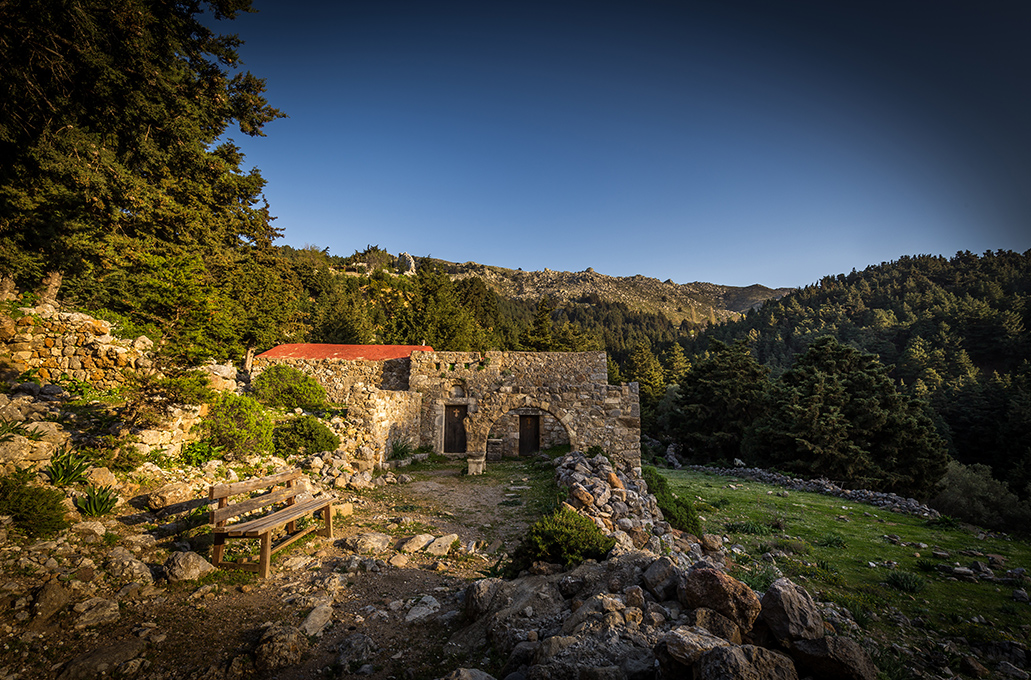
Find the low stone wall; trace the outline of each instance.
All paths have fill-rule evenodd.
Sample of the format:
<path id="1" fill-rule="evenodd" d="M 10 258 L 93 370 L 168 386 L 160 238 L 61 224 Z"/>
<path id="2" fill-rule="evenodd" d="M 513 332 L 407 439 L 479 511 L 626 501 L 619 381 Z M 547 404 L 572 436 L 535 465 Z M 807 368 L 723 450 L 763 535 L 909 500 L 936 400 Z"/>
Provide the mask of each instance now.
<path id="1" fill-rule="evenodd" d="M 143 370 L 152 368 L 148 353 L 154 343 L 144 335 L 132 341 L 117 339 L 111 335 L 111 324 L 77 312 L 59 312 L 52 305 L 45 304 L 34 308 L 23 308 L 19 310 L 23 315 L 16 319 L 7 316 L 0 321 L 0 341 L 3 353 L 8 355 L 12 371 L 23 372 L 34 368 L 42 382 L 57 382 L 64 376 L 89 383 L 103 389 L 113 388 L 126 382 L 123 373 L 126 369 Z"/>
<path id="2" fill-rule="evenodd" d="M 326 389 L 328 400 L 332 403 L 347 404 L 352 393 L 366 387 L 388 390 L 408 391 L 409 387 L 409 359 L 405 358 L 380 361 L 368 360 L 317 359 L 269 358 L 255 357 L 250 373 L 252 381 L 268 367 L 275 364 L 289 365 L 314 378 Z"/>

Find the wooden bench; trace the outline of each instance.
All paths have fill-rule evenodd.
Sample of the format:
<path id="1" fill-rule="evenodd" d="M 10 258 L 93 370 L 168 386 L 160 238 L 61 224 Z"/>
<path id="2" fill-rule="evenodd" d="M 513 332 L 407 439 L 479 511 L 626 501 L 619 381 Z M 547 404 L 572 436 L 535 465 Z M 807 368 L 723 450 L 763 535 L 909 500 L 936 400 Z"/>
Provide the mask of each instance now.
<path id="1" fill-rule="evenodd" d="M 271 555 L 317 529 L 323 537 L 333 538 L 332 520 L 334 504 L 338 499 L 334 496 L 298 500 L 297 495 L 302 489 L 296 484 L 302 473 L 298 468 L 257 479 L 209 487 L 209 499 L 218 501 L 217 507 L 210 511 L 210 522 L 213 526 L 212 564 L 217 567 L 257 572 L 262 579 L 269 576 Z M 245 557 L 235 562 L 223 562 L 226 539 L 238 539 L 257 538 L 261 541 L 259 554 Z M 261 516 L 227 525 L 228 520 L 247 513 L 280 505 L 284 506 Z M 299 531 L 297 527 L 297 519 L 321 511 L 322 521 Z M 267 489 L 266 493 L 230 504 L 229 497 L 252 492 L 260 489 Z M 287 535 L 273 546 L 273 533 L 284 526 Z"/>

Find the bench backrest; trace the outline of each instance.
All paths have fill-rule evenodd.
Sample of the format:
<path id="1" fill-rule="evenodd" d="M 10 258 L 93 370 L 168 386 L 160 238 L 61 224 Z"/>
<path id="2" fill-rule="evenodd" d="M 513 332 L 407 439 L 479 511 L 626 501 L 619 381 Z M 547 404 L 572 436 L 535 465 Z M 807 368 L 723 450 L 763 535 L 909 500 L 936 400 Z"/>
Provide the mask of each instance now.
<path id="1" fill-rule="evenodd" d="M 218 506 L 209 512 L 209 521 L 216 526 L 223 526 L 227 520 L 251 511 L 273 504 L 284 502 L 288 505 L 294 505 L 295 497 L 302 489 L 296 484 L 302 473 L 299 468 L 261 478 L 228 484 L 212 485 L 209 490 L 209 499 L 218 501 Z M 227 503 L 229 497 L 254 491 L 263 488 L 270 488 L 267 493 L 232 504 Z M 286 484 L 283 488 L 275 489 L 279 484 Z"/>

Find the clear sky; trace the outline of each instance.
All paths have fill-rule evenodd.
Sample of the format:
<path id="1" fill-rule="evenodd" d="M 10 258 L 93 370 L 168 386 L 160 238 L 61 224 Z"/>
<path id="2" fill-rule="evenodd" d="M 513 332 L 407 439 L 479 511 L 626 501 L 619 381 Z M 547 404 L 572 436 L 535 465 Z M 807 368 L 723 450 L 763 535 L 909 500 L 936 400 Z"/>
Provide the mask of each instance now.
<path id="1" fill-rule="evenodd" d="M 1025 0 L 816 0 L 627 0 L 623 2 L 548 0 L 371 0 L 332 2 L 254 0 L 257 11 L 217 28 L 241 36 L 244 67 L 267 80 L 268 101 L 290 116 L 267 125 L 265 139 L 230 134 L 268 181 L 265 193 L 287 245 L 327 247 L 337 256 L 374 244 L 391 251 L 525 269 L 583 270 L 735 285 L 798 286 L 904 255 L 1031 248 L 1031 4 Z"/>

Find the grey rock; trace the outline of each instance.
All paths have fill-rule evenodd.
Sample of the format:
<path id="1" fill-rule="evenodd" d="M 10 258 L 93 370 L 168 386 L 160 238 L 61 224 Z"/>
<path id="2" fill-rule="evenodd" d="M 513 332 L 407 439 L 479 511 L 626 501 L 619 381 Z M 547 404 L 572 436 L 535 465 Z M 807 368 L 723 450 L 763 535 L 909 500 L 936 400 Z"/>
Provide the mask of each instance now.
<path id="1" fill-rule="evenodd" d="M 714 649 L 706 653 L 699 659 L 694 676 L 700 680 L 798 680 L 798 674 L 790 658 L 780 653 L 763 648 L 750 645 L 742 646 L 727 646 Z M 826 676 L 837 678 L 841 676 Z"/>
<path id="2" fill-rule="evenodd" d="M 371 532 L 350 537 L 344 540 L 344 544 L 346 548 L 360 554 L 377 553 L 385 551 L 391 544 L 393 539 L 389 535 L 376 532 Z"/>
<path id="3" fill-rule="evenodd" d="M 825 631 L 822 617 L 813 599 L 805 589 L 786 578 L 780 578 L 773 582 L 764 595 L 761 601 L 761 616 L 776 639 L 783 644 L 793 640 L 822 638 Z"/>
<path id="4" fill-rule="evenodd" d="M 362 666 L 375 651 L 375 645 L 370 637 L 360 633 L 354 633 L 343 640 L 338 649 L 339 654 L 338 659 L 338 665 L 344 669 L 356 669 Z"/>
<path id="5" fill-rule="evenodd" d="M 818 639 L 802 640 L 791 643 L 791 653 L 800 666 L 810 671 L 819 677 L 831 677 L 843 680 L 875 680 L 877 676 L 877 669 L 864 649 L 852 639 L 838 636 L 826 636 Z"/>
<path id="6" fill-rule="evenodd" d="M 144 651 L 146 644 L 141 638 L 129 638 L 107 647 L 103 647 L 76 658 L 68 662 L 57 676 L 57 680 L 77 680 L 97 677 L 103 675 L 113 675 L 112 671 L 121 665 L 137 657 Z"/>
<path id="7" fill-rule="evenodd" d="M 471 669 L 461 668 L 455 670 L 439 679 L 442 680 L 496 680 L 493 676 L 483 671 L 476 669 Z"/>
<path id="8" fill-rule="evenodd" d="M 452 544 L 459 538 L 457 534 L 449 534 L 435 539 L 425 547 L 425 552 L 437 556 L 442 556 L 446 555 L 450 552 Z"/>
<path id="9" fill-rule="evenodd" d="M 262 670 L 269 671 L 297 664 L 302 659 L 308 648 L 308 643 L 307 639 L 301 630 L 295 627 L 280 623 L 272 626 L 264 633 L 255 650 L 256 665 Z"/>
<path id="10" fill-rule="evenodd" d="M 170 582 L 190 580 L 196 580 L 217 569 L 199 554 L 192 552 L 178 552 L 170 556 L 164 564 L 165 574 Z"/>
<path id="11" fill-rule="evenodd" d="M 435 537 L 430 534 L 420 534 L 404 540 L 398 545 L 398 550 L 403 553 L 409 553 L 421 550 L 434 541 Z"/>
<path id="12" fill-rule="evenodd" d="M 668 600 L 675 594 L 677 585 L 677 572 L 675 564 L 669 557 L 664 556 L 652 562 L 643 574 L 643 581 L 646 588 L 660 601 Z"/>
<path id="13" fill-rule="evenodd" d="M 690 666 L 694 664 L 706 653 L 719 647 L 729 646 L 729 642 L 713 635 L 703 629 L 696 627 L 687 628 L 682 627 L 670 631 L 661 638 L 660 642 L 665 644 L 667 652 L 671 657 L 684 666 Z"/>
<path id="14" fill-rule="evenodd" d="M 38 630 L 44 627 L 49 619 L 68 605 L 72 599 L 72 592 L 57 581 L 47 581 L 40 590 L 34 603 L 34 616 L 27 626 L 30 630 Z"/>
<path id="15" fill-rule="evenodd" d="M 89 599 L 74 606 L 74 611 L 80 614 L 79 618 L 75 621 L 74 628 L 79 629 L 119 621 L 120 615 L 118 602 L 98 597 Z"/>
<path id="16" fill-rule="evenodd" d="M 325 628 L 329 625 L 333 617 L 333 607 L 327 604 L 323 604 L 314 608 L 308 615 L 301 625 L 301 629 L 304 634 L 310 637 L 315 636 L 320 636 Z"/>

